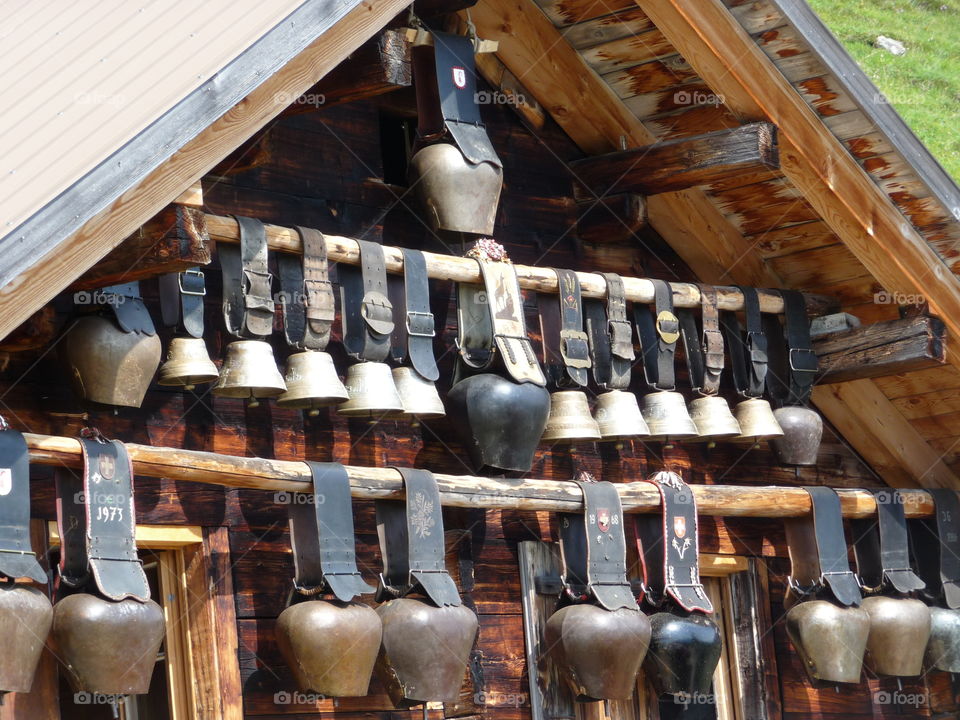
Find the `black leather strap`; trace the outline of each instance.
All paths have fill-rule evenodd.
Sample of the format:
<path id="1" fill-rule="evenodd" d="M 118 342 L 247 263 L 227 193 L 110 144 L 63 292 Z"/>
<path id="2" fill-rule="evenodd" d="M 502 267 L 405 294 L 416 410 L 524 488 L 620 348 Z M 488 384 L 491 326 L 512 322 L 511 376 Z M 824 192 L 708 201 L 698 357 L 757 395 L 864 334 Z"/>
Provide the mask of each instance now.
<path id="1" fill-rule="evenodd" d="M 583 328 L 583 310 L 579 279 L 573 270 L 555 269 L 558 281 L 558 299 L 539 297 L 538 301 L 547 378 L 555 387 L 585 387 L 588 381 L 587 369 L 591 366 L 588 337 Z"/>
<path id="2" fill-rule="evenodd" d="M 672 291 L 669 284 L 661 280 L 652 280 L 655 292 L 655 303 L 652 314 L 650 308 L 639 305 L 634 305 L 634 316 L 643 355 L 645 375 L 648 385 L 655 389 L 671 391 L 675 389 L 675 368 L 674 361 L 677 342 L 680 336 L 679 320 L 674 313 Z"/>
<path id="3" fill-rule="evenodd" d="M 294 586 L 299 593 L 309 596 L 329 591 L 340 601 L 349 602 L 356 596 L 374 592 L 375 588 L 364 581 L 357 567 L 352 503 L 349 478 L 346 469 L 340 464 L 307 461 L 313 479 L 314 493 L 294 493 L 289 495 L 290 501 L 288 512 L 295 571 Z"/>
<path id="4" fill-rule="evenodd" d="M 588 473 L 582 473 L 576 481 L 583 493 L 584 513 L 564 513 L 559 517 L 561 553 L 565 569 L 562 579 L 566 594 L 574 600 L 591 597 L 604 608 L 615 611 L 620 608 L 639 609 L 626 576 L 626 545 L 622 507 L 616 486 L 608 482 L 596 482 Z"/>
<path id="5" fill-rule="evenodd" d="M 102 288 L 99 294 L 114 314 L 119 325 L 124 332 L 151 335 L 155 334 L 155 326 L 141 296 L 139 282 L 131 282 Z"/>
<path id="6" fill-rule="evenodd" d="M 90 576 L 86 537 L 86 507 L 84 501 L 84 478 L 75 475 L 71 469 L 59 468 L 55 473 L 57 521 L 60 540 L 60 554 L 57 578 L 58 589 L 62 586 L 69 588 L 81 587 L 89 580 Z"/>
<path id="7" fill-rule="evenodd" d="M 788 519 L 785 524 L 791 567 L 790 585 L 793 591 L 801 598 L 829 592 L 843 606 L 855 606 L 860 604 L 862 597 L 857 579 L 849 566 L 840 501 L 835 491 L 830 487 L 804 487 L 811 499 L 812 511 L 809 517 Z"/>
<path id="8" fill-rule="evenodd" d="M 662 515 L 637 515 L 635 519 L 639 555 L 643 563 L 645 600 L 651 606 L 660 607 L 668 598 L 687 611 L 713 612 L 713 607 L 700 581 L 699 570 L 698 524 L 695 498 L 689 486 L 675 472 L 661 471 L 647 480 L 656 486 L 661 495 Z"/>
<path id="9" fill-rule="evenodd" d="M 298 349 L 324 350 L 329 342 L 331 327 L 335 317 L 335 301 L 329 274 L 325 239 L 319 231 L 310 228 L 296 227 L 303 246 L 303 255 L 280 254 L 277 259 L 281 290 L 281 310 L 283 315 L 285 336 L 289 345 Z"/>
<path id="10" fill-rule="evenodd" d="M 96 585 L 104 596 L 113 600 L 133 598 L 143 601 L 150 598 L 150 590 L 138 555 L 135 539 L 135 525 L 132 464 L 123 443 L 116 441 L 105 442 L 101 440 L 80 438 L 84 459 L 84 503 L 86 512 L 87 551 L 90 571 Z"/>
<path id="11" fill-rule="evenodd" d="M 31 544 L 30 531 L 30 488 L 28 447 L 20 431 L 9 429 L 0 430 L 0 574 L 11 580 L 25 576 L 39 583 L 47 583 L 47 576 L 37 561 Z"/>
<path id="12" fill-rule="evenodd" d="M 343 344 L 348 354 L 356 360 L 382 362 L 387 358 L 390 351 L 390 339 L 394 329 L 393 306 L 388 298 L 387 279 L 383 249 L 379 244 L 359 239 L 361 268 L 342 265 L 338 266 L 342 301 Z"/>
<path id="13" fill-rule="evenodd" d="M 430 307 L 430 287 L 425 258 L 420 251 L 402 248 L 404 277 L 391 276 L 389 287 L 391 301 L 395 307 L 404 308 L 404 321 L 395 324 L 391 342 L 391 353 L 394 361 L 401 364 L 409 354 L 411 367 L 422 377 L 434 382 L 440 377 L 433 349 L 433 339 L 436 333 L 434 316 Z"/>
<path id="14" fill-rule="evenodd" d="M 691 386 L 695 392 L 702 393 L 703 389 L 705 372 L 703 349 L 701 345 L 701 338 L 696 318 L 691 308 L 678 309 L 676 314 L 678 319 L 681 333 Z"/>
<path id="15" fill-rule="evenodd" d="M 377 501 L 376 506 L 378 533 L 384 567 L 377 593 L 377 600 L 382 601 L 391 597 L 401 597 L 412 592 L 421 592 L 439 606 L 460 605 L 462 601 L 456 586 L 446 570 L 444 532 L 439 491 L 433 475 L 429 471 L 406 468 L 395 468 L 403 478 L 406 497 L 405 503 L 393 501 Z"/>
<path id="16" fill-rule="evenodd" d="M 700 391 L 707 396 L 719 393 L 722 373 L 724 366 L 724 341 L 720 326 L 718 298 L 717 291 L 713 286 L 699 285 L 701 297 L 701 306 L 702 328 L 701 345 L 703 350 L 704 366 L 703 382 Z"/>
<path id="17" fill-rule="evenodd" d="M 165 326 L 175 328 L 176 333 L 182 329 L 187 335 L 196 338 L 202 338 L 204 329 L 204 298 L 206 294 L 204 273 L 198 266 L 178 273 L 170 273 L 160 276 L 159 281 L 162 320 Z"/>
<path id="18" fill-rule="evenodd" d="M 942 602 L 950 609 L 960 609 L 960 495 L 954 490 L 938 488 L 927 490 L 934 499 L 935 512 L 933 517 L 914 520 L 909 523 L 911 545 L 915 569 L 926 586 L 925 596 L 931 601 L 937 603 Z"/>
<path id="19" fill-rule="evenodd" d="M 265 229 L 261 221 L 251 218 L 236 216 L 240 237 L 240 248 L 229 246 L 218 247 L 218 251 L 223 275 L 223 304 L 225 324 L 230 333 L 238 337 L 266 337 L 272 333 L 275 306 L 272 294 L 272 276 L 268 268 L 268 249 Z"/>
<path id="20" fill-rule="evenodd" d="M 858 573 L 863 587 L 875 591 L 890 588 L 904 594 L 924 588 L 924 583 L 913 571 L 910 566 L 907 528 L 902 497 L 895 489 L 887 488 L 869 490 L 873 495 L 877 505 L 878 518 L 858 520 L 851 522 L 855 538 L 854 548 Z"/>
<path id="21" fill-rule="evenodd" d="M 788 405 L 801 405 L 806 403 L 809 398 L 819 366 L 817 355 L 813 350 L 810 332 L 810 322 L 807 315 L 805 298 L 801 292 L 793 290 L 780 290 L 784 305 L 784 322 L 789 353 L 788 357 L 790 377 L 789 396 L 783 401 Z"/>

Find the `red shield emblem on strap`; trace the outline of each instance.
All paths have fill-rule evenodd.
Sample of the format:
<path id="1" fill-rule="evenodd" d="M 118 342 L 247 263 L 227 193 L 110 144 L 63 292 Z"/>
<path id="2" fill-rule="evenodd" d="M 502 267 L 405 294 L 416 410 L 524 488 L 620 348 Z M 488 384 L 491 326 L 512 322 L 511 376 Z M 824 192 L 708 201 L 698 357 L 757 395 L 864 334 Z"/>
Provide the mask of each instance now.
<path id="1" fill-rule="evenodd" d="M 597 511 L 597 517 L 598 527 L 601 531 L 606 532 L 609 530 L 610 524 L 610 511 L 606 508 L 599 508 Z"/>
<path id="2" fill-rule="evenodd" d="M 12 469 L 8 468 L 0 468 L 0 496 L 6 496 L 12 491 Z"/>
<path id="3" fill-rule="evenodd" d="M 464 67 L 452 67 L 452 78 L 454 83 L 457 88 L 462 89 L 466 87 L 466 73 Z"/>
<path id="4" fill-rule="evenodd" d="M 674 532 L 678 538 L 685 538 L 687 528 L 686 523 L 686 518 L 683 516 L 675 516 L 673 520 L 673 526 Z"/>
<path id="5" fill-rule="evenodd" d="M 99 471 L 103 478 L 107 480 L 113 479 L 115 475 L 116 465 L 115 460 L 112 456 L 106 455 L 101 455 L 99 458 Z"/>

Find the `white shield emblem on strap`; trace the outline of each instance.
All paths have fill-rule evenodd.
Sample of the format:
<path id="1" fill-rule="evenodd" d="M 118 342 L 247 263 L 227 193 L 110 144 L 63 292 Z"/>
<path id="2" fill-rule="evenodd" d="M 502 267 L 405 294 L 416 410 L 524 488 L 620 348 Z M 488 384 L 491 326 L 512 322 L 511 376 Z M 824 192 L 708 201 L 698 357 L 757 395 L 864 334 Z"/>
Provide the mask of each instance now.
<path id="1" fill-rule="evenodd" d="M 466 85 L 466 73 L 464 67 L 452 67 L 452 75 L 453 81 L 456 87 L 462 90 Z"/>
<path id="2" fill-rule="evenodd" d="M 6 496 L 12 491 L 12 469 L 8 468 L 0 468 L 0 496 Z"/>

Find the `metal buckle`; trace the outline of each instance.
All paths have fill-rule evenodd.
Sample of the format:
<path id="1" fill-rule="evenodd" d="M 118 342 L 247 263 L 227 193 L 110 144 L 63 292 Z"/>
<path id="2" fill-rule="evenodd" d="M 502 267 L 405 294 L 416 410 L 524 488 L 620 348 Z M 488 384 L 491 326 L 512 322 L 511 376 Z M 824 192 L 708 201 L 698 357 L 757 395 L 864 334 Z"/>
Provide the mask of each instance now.
<path id="1" fill-rule="evenodd" d="M 724 365 L 723 340 L 721 332 L 717 330 L 709 330 L 703 332 L 702 341 L 702 345 L 704 349 L 705 366 L 709 369 L 717 372 L 722 371 Z"/>
<path id="2" fill-rule="evenodd" d="M 797 372 L 816 373 L 819 369 L 818 357 L 813 349 L 791 348 L 789 354 L 789 366 L 792 371 Z"/>
<path id="3" fill-rule="evenodd" d="M 408 335 L 418 337 L 435 337 L 436 333 L 435 326 L 435 319 L 433 314 L 429 312 L 407 311 L 405 323 Z M 412 321 L 415 319 L 423 319 L 428 323 L 430 328 L 429 332 L 425 332 L 419 326 L 416 330 Z"/>
<path id="4" fill-rule="evenodd" d="M 678 319 L 675 314 L 667 310 L 663 310 L 658 313 L 656 320 L 656 329 L 658 334 L 663 341 L 668 344 L 675 344 L 680 336 Z"/>
<path id="5" fill-rule="evenodd" d="M 205 277 L 202 271 L 194 269 L 188 269 L 178 274 L 178 284 L 181 295 L 198 296 L 204 296 L 207 294 L 205 284 L 202 291 L 190 290 L 185 287 L 183 281 L 185 276 L 198 277 L 202 285 L 205 279 Z"/>
<path id="6" fill-rule="evenodd" d="M 567 367 L 581 369 L 590 367 L 588 337 L 585 332 L 568 329 L 562 329 L 560 335 L 561 340 L 560 349 L 560 353 Z M 568 349 L 574 351 L 568 353 Z"/>
<path id="7" fill-rule="evenodd" d="M 378 335 L 388 335 L 393 331 L 394 327 L 392 312 L 393 307 L 386 295 L 376 291 L 372 291 L 365 294 L 362 300 L 361 309 L 361 315 L 370 330 Z"/>
<path id="8" fill-rule="evenodd" d="M 767 339 L 764 333 L 760 332 L 747 332 L 747 344 L 752 362 L 762 362 L 766 363 L 768 359 L 767 351 L 768 347 Z"/>

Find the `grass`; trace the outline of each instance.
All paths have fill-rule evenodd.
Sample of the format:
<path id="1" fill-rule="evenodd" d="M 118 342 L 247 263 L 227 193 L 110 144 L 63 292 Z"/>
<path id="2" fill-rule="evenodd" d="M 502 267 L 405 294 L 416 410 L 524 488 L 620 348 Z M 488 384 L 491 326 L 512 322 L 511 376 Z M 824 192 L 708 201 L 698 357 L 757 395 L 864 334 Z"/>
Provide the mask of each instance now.
<path id="1" fill-rule="evenodd" d="M 941 164 L 955 180 L 960 181 L 960 0 L 807 0 L 811 5 Z M 903 42 L 907 48 L 906 54 L 899 57 L 873 46 L 872 42 L 880 34 Z"/>

